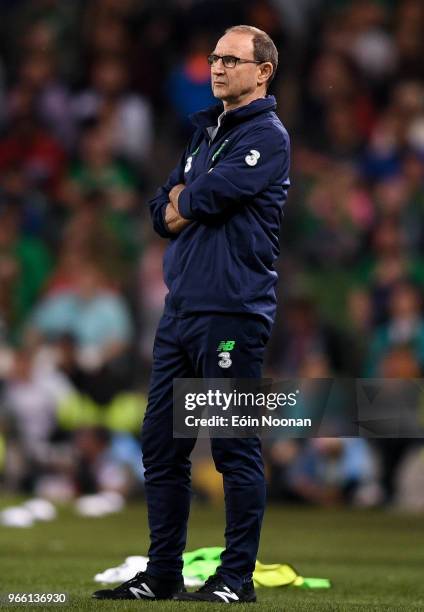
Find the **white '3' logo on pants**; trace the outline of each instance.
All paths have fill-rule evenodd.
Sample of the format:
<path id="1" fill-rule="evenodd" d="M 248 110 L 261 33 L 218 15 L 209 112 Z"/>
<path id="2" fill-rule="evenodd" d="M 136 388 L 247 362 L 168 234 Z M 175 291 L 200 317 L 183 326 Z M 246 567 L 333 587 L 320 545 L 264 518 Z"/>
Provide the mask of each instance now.
<path id="1" fill-rule="evenodd" d="M 229 352 L 222 352 L 217 355 L 221 358 L 218 363 L 219 367 L 224 368 L 229 368 L 232 364 L 231 356 Z"/>

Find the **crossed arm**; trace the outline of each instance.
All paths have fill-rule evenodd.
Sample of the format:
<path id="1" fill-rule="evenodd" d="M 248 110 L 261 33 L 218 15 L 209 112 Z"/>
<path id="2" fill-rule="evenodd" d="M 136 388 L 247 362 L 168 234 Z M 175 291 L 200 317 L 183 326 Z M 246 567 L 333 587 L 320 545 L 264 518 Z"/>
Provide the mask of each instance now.
<path id="1" fill-rule="evenodd" d="M 278 185 L 287 190 L 289 183 L 288 175 L 289 165 L 289 140 L 286 134 L 261 126 L 250 131 L 248 136 L 236 144 L 220 163 L 213 168 L 214 172 L 209 171 L 200 174 L 187 186 L 183 183 L 184 155 L 166 183 L 150 203 L 154 227 L 158 234 L 166 238 L 177 235 L 193 221 L 208 225 L 216 222 L 227 208 L 250 199 L 270 185 Z M 252 151 L 256 154 L 252 161 Z"/>
<path id="2" fill-rule="evenodd" d="M 186 219 L 180 215 L 178 207 L 178 197 L 181 192 L 186 186 L 181 183 L 174 186 L 169 193 L 169 202 L 166 207 L 165 212 L 165 222 L 168 229 L 171 233 L 179 233 L 188 225 L 192 222 L 192 220 Z"/>

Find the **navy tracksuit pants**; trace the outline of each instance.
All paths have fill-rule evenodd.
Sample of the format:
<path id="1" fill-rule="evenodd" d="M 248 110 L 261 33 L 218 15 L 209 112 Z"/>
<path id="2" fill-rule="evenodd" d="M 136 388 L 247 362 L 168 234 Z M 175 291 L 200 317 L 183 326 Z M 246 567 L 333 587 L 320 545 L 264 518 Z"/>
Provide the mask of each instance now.
<path id="1" fill-rule="evenodd" d="M 153 365 L 148 404 L 142 430 L 142 448 L 145 471 L 145 486 L 151 542 L 147 572 L 157 577 L 180 578 L 183 566 L 182 555 L 185 547 L 191 494 L 190 477 L 190 456 L 197 439 L 173 439 L 173 378 L 215 377 L 260 378 L 264 352 L 270 330 L 266 322 L 253 316 L 208 313 L 178 318 L 163 315 L 156 334 L 153 353 Z M 226 513 L 225 547 L 217 573 L 235 590 L 251 579 L 255 564 L 265 504 L 265 481 L 260 439 L 256 437 L 247 439 L 211 438 L 211 449 L 216 468 L 223 476 Z M 234 341 L 234 347 L 231 351 L 231 366 L 224 369 L 219 366 L 218 347 L 222 341 Z"/>

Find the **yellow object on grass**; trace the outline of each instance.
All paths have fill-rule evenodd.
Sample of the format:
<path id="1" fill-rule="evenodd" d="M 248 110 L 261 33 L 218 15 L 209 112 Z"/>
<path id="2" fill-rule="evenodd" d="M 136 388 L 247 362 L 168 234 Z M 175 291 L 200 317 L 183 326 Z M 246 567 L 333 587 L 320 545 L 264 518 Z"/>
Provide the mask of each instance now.
<path id="1" fill-rule="evenodd" d="M 266 565 L 257 560 L 253 577 L 254 587 L 278 587 L 289 586 L 305 588 L 330 588 L 331 584 L 328 579 L 320 578 L 306 578 L 298 574 L 294 568 L 288 564 L 272 564 Z"/>
<path id="2" fill-rule="evenodd" d="M 295 569 L 289 564 L 272 564 L 266 565 L 257 560 L 253 575 L 254 587 L 283 587 L 318 588 L 330 588 L 331 584 L 329 580 L 324 578 L 307 578 L 299 575 Z M 214 574 L 221 561 L 220 556 L 224 549 L 221 547 L 205 547 L 193 551 L 184 553 L 183 558 L 184 562 L 183 575 L 192 579 L 197 579 L 201 582 L 205 582 L 210 576 Z"/>

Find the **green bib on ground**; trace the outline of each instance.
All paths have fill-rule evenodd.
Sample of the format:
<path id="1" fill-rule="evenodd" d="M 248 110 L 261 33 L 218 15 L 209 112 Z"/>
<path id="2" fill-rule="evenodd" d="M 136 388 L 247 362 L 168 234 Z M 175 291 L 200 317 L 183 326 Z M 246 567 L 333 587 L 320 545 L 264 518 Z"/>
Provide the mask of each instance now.
<path id="1" fill-rule="evenodd" d="M 255 587 L 274 587 L 293 586 L 303 588 L 331 588 L 330 580 L 323 578 L 306 578 L 299 575 L 293 567 L 287 564 L 275 564 L 265 565 L 257 560 L 253 578 Z M 205 547 L 190 552 L 184 553 L 183 558 L 184 564 L 183 573 L 184 577 L 198 579 L 204 582 L 214 573 L 221 562 L 220 556 L 224 549 L 221 547 Z"/>

